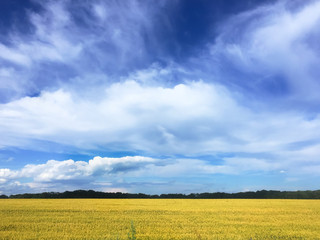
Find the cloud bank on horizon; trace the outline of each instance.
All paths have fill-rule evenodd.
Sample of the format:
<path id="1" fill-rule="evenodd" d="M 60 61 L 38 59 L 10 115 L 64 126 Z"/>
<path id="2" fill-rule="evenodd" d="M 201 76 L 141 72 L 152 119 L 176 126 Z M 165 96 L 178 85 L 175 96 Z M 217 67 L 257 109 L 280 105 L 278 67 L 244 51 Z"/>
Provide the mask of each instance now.
<path id="1" fill-rule="evenodd" d="M 1 3 L 4 13 L 0 20 L 0 193 L 10 194 L 25 192 L 59 191 L 80 189 L 150 193 L 224 191 L 236 191 L 266 189 L 292 190 L 303 189 L 319 189 L 317 182 L 320 176 L 320 67 L 320 29 L 320 1 L 244 1 L 240 4 L 233 1 L 138 1 L 100 1 L 82 2 L 66 1 L 27 1 L 22 5 L 16 2 Z"/>

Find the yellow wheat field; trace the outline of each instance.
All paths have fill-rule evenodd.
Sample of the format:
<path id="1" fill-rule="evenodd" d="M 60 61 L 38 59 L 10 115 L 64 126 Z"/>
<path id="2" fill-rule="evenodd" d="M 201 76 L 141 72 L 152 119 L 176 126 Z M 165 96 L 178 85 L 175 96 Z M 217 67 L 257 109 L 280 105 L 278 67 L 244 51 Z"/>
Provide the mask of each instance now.
<path id="1" fill-rule="evenodd" d="M 63 199 L 59 200 L 5 199 L 0 201 L 0 239 L 78 239 L 189 239 L 320 239 L 320 200 L 227 200 L 221 199 L 215 200 L 155 199 Z M 135 234 L 131 224 L 132 222 L 135 229 Z"/>

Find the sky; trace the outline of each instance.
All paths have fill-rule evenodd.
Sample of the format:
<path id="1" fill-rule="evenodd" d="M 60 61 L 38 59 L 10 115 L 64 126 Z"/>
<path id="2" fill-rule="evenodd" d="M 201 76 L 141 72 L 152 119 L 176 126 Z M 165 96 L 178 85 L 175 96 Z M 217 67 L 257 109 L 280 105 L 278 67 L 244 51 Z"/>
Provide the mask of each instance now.
<path id="1" fill-rule="evenodd" d="M 0 194 L 30 193 L 88 189 L 100 191 L 156 194 L 167 193 L 231 192 L 263 190 L 320 190 L 320 0 L 171 0 L 85 1 L 67 0 L 51 1 L 29 0 L 0 1 Z"/>

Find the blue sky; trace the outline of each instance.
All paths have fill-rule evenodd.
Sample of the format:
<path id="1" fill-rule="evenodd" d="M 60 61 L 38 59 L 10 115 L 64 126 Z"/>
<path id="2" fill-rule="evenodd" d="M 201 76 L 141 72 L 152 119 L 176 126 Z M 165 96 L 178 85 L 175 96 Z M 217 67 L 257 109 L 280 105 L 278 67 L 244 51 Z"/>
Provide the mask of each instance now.
<path id="1" fill-rule="evenodd" d="M 0 193 L 6 194 L 83 189 L 152 193 L 230 192 L 267 189 L 286 190 L 319 189 L 320 171 L 320 43 L 320 1 L 311 0 L 247 1 L 172 0 L 154 1 L 35 1 L 15 1 L 0 1 Z"/>

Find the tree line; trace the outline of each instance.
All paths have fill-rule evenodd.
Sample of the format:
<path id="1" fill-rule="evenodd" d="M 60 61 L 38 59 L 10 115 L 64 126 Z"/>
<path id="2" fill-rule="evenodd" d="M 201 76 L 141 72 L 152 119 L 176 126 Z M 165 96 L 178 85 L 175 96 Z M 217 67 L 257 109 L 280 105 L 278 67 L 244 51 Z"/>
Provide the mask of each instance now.
<path id="1" fill-rule="evenodd" d="M 54 192 L 32 193 L 16 194 L 8 196 L 6 195 L 0 195 L 0 198 L 5 199 L 3 198 L 17 199 L 28 198 L 51 199 L 79 198 L 101 198 L 124 199 L 320 199 L 320 190 L 310 191 L 283 191 L 267 190 L 232 193 L 217 192 L 211 193 L 207 192 L 203 193 L 199 193 L 183 194 L 178 193 L 168 194 L 152 195 L 141 193 L 133 193 L 111 192 L 102 192 L 91 190 L 74 190 L 76 191 Z"/>

